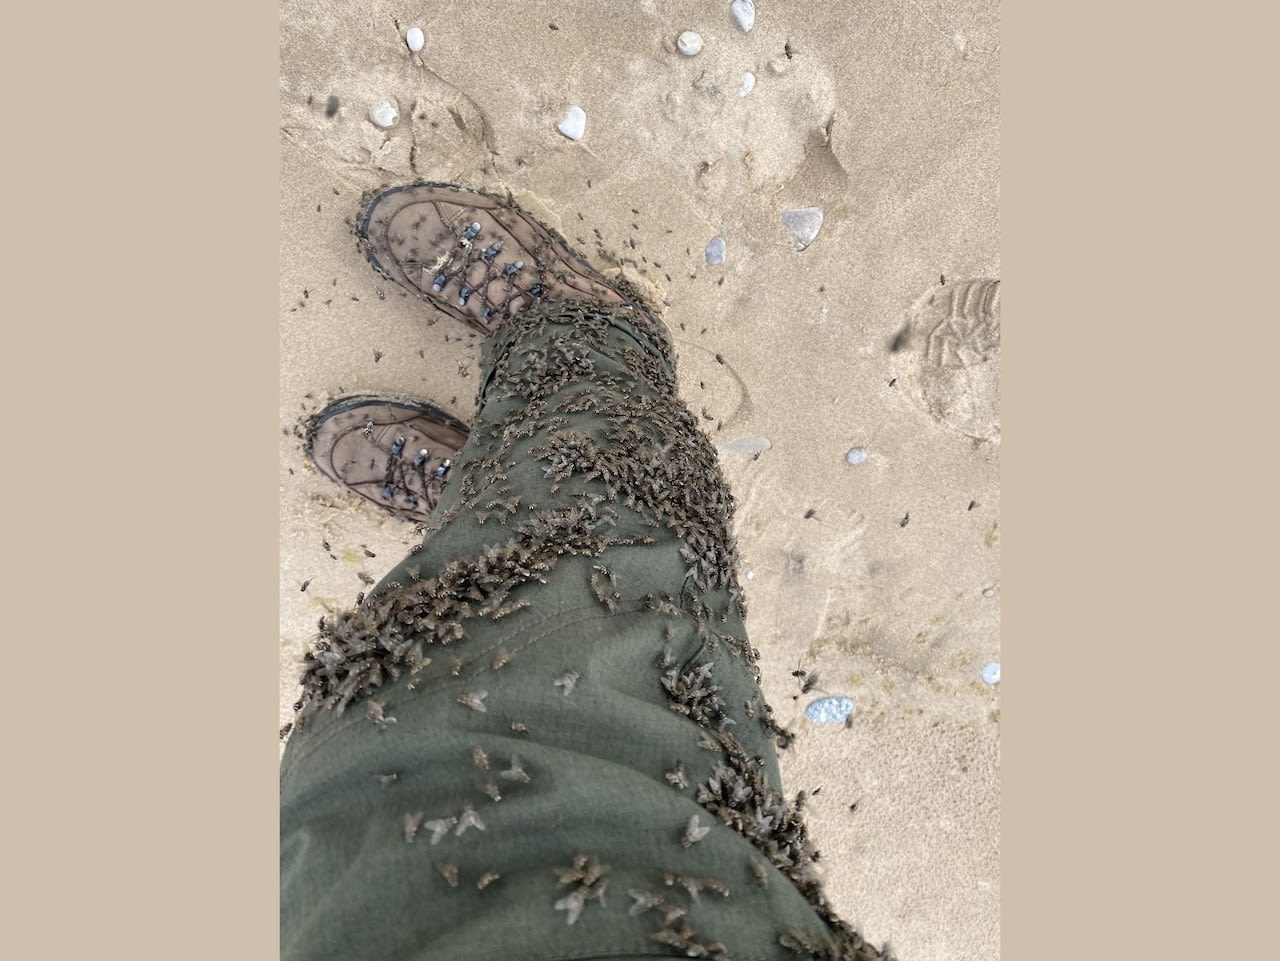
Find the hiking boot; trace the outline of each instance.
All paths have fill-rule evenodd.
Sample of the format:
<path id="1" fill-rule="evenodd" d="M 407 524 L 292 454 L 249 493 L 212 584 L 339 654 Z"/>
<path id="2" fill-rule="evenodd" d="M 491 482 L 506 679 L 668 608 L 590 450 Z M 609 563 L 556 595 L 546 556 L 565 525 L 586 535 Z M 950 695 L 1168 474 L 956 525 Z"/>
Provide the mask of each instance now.
<path id="1" fill-rule="evenodd" d="M 355 228 L 358 242 L 374 269 L 412 294 L 476 330 L 488 335 L 517 311 L 540 300 L 576 300 L 635 307 L 636 300 L 625 282 L 611 282 L 598 272 L 558 234 L 519 208 L 513 200 L 451 184 L 421 182 L 365 194 Z"/>
<path id="2" fill-rule="evenodd" d="M 426 402 L 383 395 L 359 395 L 341 398 L 329 404 L 306 424 L 306 450 L 321 473 L 384 509 L 415 522 L 428 522 L 453 464 L 467 440 L 469 429 L 462 421 Z"/>

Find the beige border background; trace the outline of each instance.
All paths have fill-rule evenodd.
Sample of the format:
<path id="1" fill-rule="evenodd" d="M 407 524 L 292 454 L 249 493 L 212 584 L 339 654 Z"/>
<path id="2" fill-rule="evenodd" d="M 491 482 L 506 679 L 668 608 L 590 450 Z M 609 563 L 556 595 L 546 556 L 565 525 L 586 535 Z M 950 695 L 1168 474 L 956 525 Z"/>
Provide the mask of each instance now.
<path id="1" fill-rule="evenodd" d="M 1259 142 L 1273 115 L 1272 25 L 1242 22 L 1229 7 L 1182 10 L 1150 2 L 1121 12 L 1107 4 L 1004 11 L 1004 297 L 1007 313 L 1027 320 L 1004 338 L 1003 833 L 1005 958 L 1265 956 L 1274 899 L 1273 797 L 1275 622 L 1262 616 L 1274 587 L 1275 307 L 1262 291 L 1275 273 L 1273 145 Z M 17 957 L 271 958 L 277 953 L 276 745 L 276 343 L 278 215 L 276 10 L 156 6 L 20 9 L 7 15 L 8 179 L 16 206 L 8 237 L 23 255 L 6 275 L 7 367 L 14 372 L 6 478 L 15 622 L 6 634 L 11 730 L 6 773 L 11 882 L 7 944 Z"/>

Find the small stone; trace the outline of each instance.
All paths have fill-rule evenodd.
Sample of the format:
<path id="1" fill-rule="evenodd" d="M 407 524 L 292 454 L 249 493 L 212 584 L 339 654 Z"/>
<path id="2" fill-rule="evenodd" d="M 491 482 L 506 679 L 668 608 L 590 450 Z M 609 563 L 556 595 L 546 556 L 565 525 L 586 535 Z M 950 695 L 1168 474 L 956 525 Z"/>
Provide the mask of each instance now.
<path id="1" fill-rule="evenodd" d="M 995 685 L 999 683 L 1001 676 L 1001 664 L 997 661 L 993 661 L 983 667 L 981 674 L 983 681 L 990 685 Z"/>
<path id="2" fill-rule="evenodd" d="M 846 459 L 847 463 L 854 465 L 862 463 L 867 459 L 867 453 L 864 448 L 858 447 L 854 447 L 849 450 L 846 455 Z"/>
<path id="3" fill-rule="evenodd" d="M 703 46 L 703 41 L 699 34 L 693 31 L 685 31 L 679 35 L 677 42 L 677 46 L 680 52 L 685 55 L 690 57 L 699 53 Z"/>
<path id="4" fill-rule="evenodd" d="M 575 105 L 569 108 L 564 118 L 558 125 L 557 129 L 566 137 L 572 140 L 577 141 L 581 139 L 585 131 L 586 115 L 582 108 Z"/>
<path id="5" fill-rule="evenodd" d="M 405 36 L 405 41 L 409 49 L 413 52 L 418 52 L 423 49 L 425 42 L 425 37 L 421 28 L 415 26 L 408 29 Z"/>
<path id="6" fill-rule="evenodd" d="M 748 570 L 746 573 L 747 580 L 753 580 L 755 575 L 754 570 Z"/>
<path id="7" fill-rule="evenodd" d="M 987 587 L 982 592 L 983 597 L 990 598 L 995 596 L 995 592 L 994 588 Z"/>
<path id="8" fill-rule="evenodd" d="M 782 223 L 796 239 L 796 250 L 804 250 L 811 244 L 816 237 L 823 223 L 823 212 L 821 208 L 799 208 L 784 210 L 782 214 Z"/>
<path id="9" fill-rule="evenodd" d="M 855 707 L 853 701 L 848 697 L 844 696 L 823 697 L 812 702 L 806 707 L 805 712 L 809 719 L 816 723 L 825 724 L 836 724 L 844 722 L 848 716 L 854 713 Z"/>
<path id="10" fill-rule="evenodd" d="M 768 439 L 763 437 L 741 437 L 716 445 L 717 452 L 721 455 L 731 453 L 758 454 L 770 449 L 772 445 Z"/>
<path id="11" fill-rule="evenodd" d="M 739 96 L 745 96 L 753 90 L 756 83 L 756 78 L 754 74 L 748 71 L 742 74 Z"/>
<path id="12" fill-rule="evenodd" d="M 371 108 L 368 115 L 370 120 L 380 128 L 387 129 L 394 127 L 399 122 L 399 111 L 397 105 L 391 101 L 384 101 Z"/>
<path id="13" fill-rule="evenodd" d="M 755 19 L 755 8 L 753 0 L 734 0 L 730 7 L 730 12 L 736 24 L 744 33 L 750 31 L 754 25 Z"/>
<path id="14" fill-rule="evenodd" d="M 719 236 L 715 236 L 707 244 L 705 250 L 706 263 L 709 265 L 716 265 L 723 264 L 725 260 L 726 245 L 724 239 Z"/>

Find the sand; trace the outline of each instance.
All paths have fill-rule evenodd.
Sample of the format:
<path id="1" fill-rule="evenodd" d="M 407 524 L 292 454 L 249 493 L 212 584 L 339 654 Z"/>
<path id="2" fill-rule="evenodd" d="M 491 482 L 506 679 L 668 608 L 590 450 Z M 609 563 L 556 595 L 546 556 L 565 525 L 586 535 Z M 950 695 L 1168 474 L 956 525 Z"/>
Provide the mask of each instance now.
<path id="1" fill-rule="evenodd" d="M 413 544 L 412 528 L 343 491 L 310 468 L 292 432 L 300 417 L 341 393 L 385 392 L 422 397 L 469 421 L 474 405 L 480 339 L 461 323 L 424 323 L 424 307 L 377 277 L 358 254 L 347 224 L 364 189 L 423 177 L 504 190 L 579 246 L 597 267 L 641 280 L 663 302 L 679 353 L 681 393 L 717 445 L 735 500 L 751 641 L 761 652 L 766 698 L 799 739 L 780 759 L 787 793 L 822 788 L 805 806 L 834 908 L 873 940 L 888 940 L 902 961 L 983 961 L 999 957 L 999 690 L 981 680 L 982 665 L 999 659 L 999 10 L 993 2 L 758 3 L 754 30 L 742 34 L 724 2 L 474 2 L 427 5 L 289 0 L 281 5 L 280 488 L 280 723 L 292 715 L 298 660 L 321 614 L 348 604 Z M 849 696 L 857 706 L 852 726 L 813 724 L 803 707 L 822 694 Z M 822 208 L 822 228 L 803 251 L 782 222 L 786 208 Z M 569 140 L 555 129 L 572 104 L 587 114 L 582 140 Z M 394 99 L 401 121 L 388 131 L 368 121 L 369 109 Z M 682 30 L 699 32 L 704 48 L 692 58 L 675 50 Z M 715 235 L 725 239 L 725 263 L 708 266 L 703 250 Z M 425 30 L 425 49 L 410 54 L 402 36 L 414 24 Z M 817 690 L 801 695 L 795 669 L 818 673 Z M 740 97 L 744 71 L 755 74 L 755 89 Z"/>

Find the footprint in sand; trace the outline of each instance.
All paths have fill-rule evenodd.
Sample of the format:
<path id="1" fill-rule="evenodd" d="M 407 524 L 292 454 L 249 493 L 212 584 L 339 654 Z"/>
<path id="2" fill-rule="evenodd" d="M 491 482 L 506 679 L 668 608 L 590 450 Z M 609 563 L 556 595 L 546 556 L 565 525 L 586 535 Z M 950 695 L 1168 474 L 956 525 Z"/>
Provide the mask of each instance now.
<path id="1" fill-rule="evenodd" d="M 743 560 L 739 578 L 749 598 L 748 630 L 784 639 L 789 647 L 806 646 L 865 605 L 860 601 L 870 583 L 863 542 L 863 516 L 822 500 L 809 502 L 790 492 L 792 486 L 781 467 L 743 459 L 743 463 L 725 467 L 736 502 L 734 531 Z M 804 517 L 811 507 L 817 512 L 810 518 Z"/>
<path id="2" fill-rule="evenodd" d="M 997 443 L 1000 438 L 999 357 L 1000 335 L 1000 280 L 979 279 L 945 283 L 931 288 L 910 308 L 910 352 L 904 352 L 905 368 L 902 373 L 911 384 L 919 400 L 936 420 L 968 436 Z"/>

